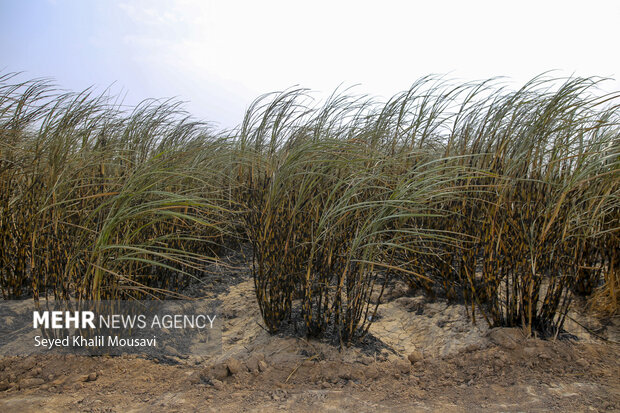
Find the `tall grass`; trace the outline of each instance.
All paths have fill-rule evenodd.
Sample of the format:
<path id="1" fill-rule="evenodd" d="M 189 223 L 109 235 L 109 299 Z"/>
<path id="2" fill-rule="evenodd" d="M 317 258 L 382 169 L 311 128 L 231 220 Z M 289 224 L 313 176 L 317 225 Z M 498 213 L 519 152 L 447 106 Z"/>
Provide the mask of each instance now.
<path id="1" fill-rule="evenodd" d="M 219 158 L 217 140 L 204 125 L 192 121 L 174 103 L 146 102 L 127 114 L 105 96 L 92 96 L 90 92 L 59 94 L 42 80 L 11 83 L 16 74 L 2 76 L 0 90 L 0 129 L 2 136 L 0 151 L 2 253 L 2 293 L 5 298 L 33 294 L 35 299 L 52 292 L 56 298 L 68 299 L 71 295 L 86 298 L 138 297 L 176 289 L 201 272 L 205 261 L 216 259 L 221 237 L 229 228 L 229 205 L 225 196 L 226 180 L 220 174 L 223 159 Z"/>
<path id="2" fill-rule="evenodd" d="M 0 187 L 1 284 L 4 297 L 53 293 L 58 297 L 108 298 L 168 295 L 202 273 L 205 262 L 215 261 L 230 241 L 251 242 L 256 296 L 267 329 L 278 332 L 284 322 L 297 323 L 308 335 L 321 336 L 333 332 L 343 344 L 365 335 L 377 309 L 377 301 L 390 277 L 401 277 L 430 294 L 468 302 L 473 319 L 481 316 L 492 325 L 521 326 L 544 335 L 559 333 L 573 294 L 596 295 L 596 301 L 611 313 L 618 311 L 618 256 L 620 173 L 618 93 L 603 95 L 597 88 L 602 79 L 538 77 L 513 92 L 495 80 L 457 84 L 429 75 L 386 102 L 337 90 L 324 104 L 315 106 L 307 90 L 294 89 L 257 98 L 238 128 L 224 136 L 193 120 L 174 102 L 146 102 L 127 113 L 109 98 L 91 93 L 61 94 L 43 80 L 17 82 L 17 74 L 0 77 Z"/>

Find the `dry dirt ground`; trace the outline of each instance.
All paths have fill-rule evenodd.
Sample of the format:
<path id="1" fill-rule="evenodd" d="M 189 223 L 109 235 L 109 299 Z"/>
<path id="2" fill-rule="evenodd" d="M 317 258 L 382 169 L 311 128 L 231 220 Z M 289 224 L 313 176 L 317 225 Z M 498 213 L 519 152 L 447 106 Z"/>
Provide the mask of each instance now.
<path id="1" fill-rule="evenodd" d="M 421 295 L 412 295 L 403 285 L 395 284 L 387 291 L 387 303 L 380 308 L 379 316 L 371 328 L 371 337 L 364 345 L 341 350 L 328 343 L 287 336 L 270 336 L 260 325 L 261 320 L 254 297 L 247 262 L 240 266 L 237 260 L 236 268 L 219 269 L 209 279 L 209 284 L 196 287 L 199 293 L 220 300 L 220 311 L 224 321 L 222 351 L 210 357 L 193 357 L 171 360 L 154 360 L 134 356 L 112 357 L 43 356 L 0 358 L 0 412 L 54 412 L 58 411 L 117 412 L 199 411 L 203 412 L 340 411 L 370 412 L 381 411 L 620 411 L 620 361 L 618 357 L 618 319 L 607 320 L 606 325 L 596 325 L 597 321 L 575 312 L 568 327 L 574 338 L 553 341 L 525 338 L 519 329 L 488 329 L 484 323 L 471 324 L 462 305 L 450 305 L 442 301 L 429 302 Z M 578 324 L 597 326 L 596 336 L 590 334 Z"/>

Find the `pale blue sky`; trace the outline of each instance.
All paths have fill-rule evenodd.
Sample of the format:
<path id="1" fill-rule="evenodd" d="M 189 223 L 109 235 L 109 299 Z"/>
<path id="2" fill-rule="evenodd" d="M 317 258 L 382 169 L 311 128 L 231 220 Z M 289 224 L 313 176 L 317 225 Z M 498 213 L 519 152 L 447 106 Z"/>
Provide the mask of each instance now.
<path id="1" fill-rule="evenodd" d="M 61 88 L 79 91 L 93 84 L 102 90 L 114 82 L 113 93 L 127 92 L 126 103 L 133 104 L 150 97 L 176 97 L 189 102 L 186 107 L 195 117 L 231 128 L 241 121 L 245 109 L 259 94 L 286 88 L 296 84 L 318 91 L 317 97 L 325 96 L 341 83 L 345 85 L 361 84 L 356 91 L 386 97 L 406 88 L 418 77 L 431 73 L 449 73 L 451 77 L 470 80 L 502 75 L 511 77 L 517 85 L 546 70 L 559 69 L 558 75 L 597 75 L 620 78 L 617 23 L 620 19 L 620 1 L 563 2 L 541 1 L 524 2 L 476 1 L 399 2 L 393 1 L 323 1 L 301 2 L 288 1 L 112 0 L 0 0 L 0 68 L 4 71 L 26 71 L 25 77 L 52 77 Z M 616 80 L 605 84 L 607 92 L 620 90 L 620 82 Z"/>

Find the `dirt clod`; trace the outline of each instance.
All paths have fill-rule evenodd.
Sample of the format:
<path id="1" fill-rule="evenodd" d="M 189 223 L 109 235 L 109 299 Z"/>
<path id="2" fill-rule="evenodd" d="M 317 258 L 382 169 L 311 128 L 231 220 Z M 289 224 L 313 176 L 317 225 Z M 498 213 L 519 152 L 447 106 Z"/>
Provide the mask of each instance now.
<path id="1" fill-rule="evenodd" d="M 488 335 L 489 339 L 494 343 L 499 346 L 508 349 L 516 349 L 518 344 L 522 341 L 523 337 L 522 330 L 517 328 L 494 328 L 488 331 Z"/>
<path id="2" fill-rule="evenodd" d="M 258 368 L 260 372 L 264 372 L 268 369 L 268 365 L 267 364 L 264 360 L 260 360 L 258 363 Z"/>
<path id="3" fill-rule="evenodd" d="M 393 362 L 393 366 L 396 373 L 405 374 L 409 374 L 411 370 L 411 364 L 408 360 L 400 359 Z"/>
<path id="4" fill-rule="evenodd" d="M 30 388 L 42 385 L 45 381 L 43 379 L 39 378 L 26 378 L 24 379 L 19 381 L 19 387 L 23 389 Z"/>
<path id="5" fill-rule="evenodd" d="M 376 366 L 372 365 L 370 366 L 369 366 L 364 370 L 366 378 L 373 380 L 377 379 L 380 375 L 380 373 Z"/>
<path id="6" fill-rule="evenodd" d="M 217 380 L 221 381 L 225 379 L 229 374 L 227 366 L 222 363 L 220 363 L 213 366 L 206 368 L 201 372 L 200 376 L 206 381 L 210 381 Z"/>
<path id="7" fill-rule="evenodd" d="M 232 376 L 240 373 L 242 369 L 242 365 L 240 361 L 234 358 L 230 358 L 226 363 L 226 366 L 229 373 Z"/>
<path id="8" fill-rule="evenodd" d="M 413 364 L 419 361 L 421 361 L 423 360 L 423 356 L 422 355 L 419 351 L 415 350 L 408 355 L 408 359 L 411 364 Z"/>
<path id="9" fill-rule="evenodd" d="M 261 360 L 256 355 L 252 355 L 250 358 L 245 361 L 245 363 L 247 367 L 250 372 L 259 372 L 259 363 Z"/>

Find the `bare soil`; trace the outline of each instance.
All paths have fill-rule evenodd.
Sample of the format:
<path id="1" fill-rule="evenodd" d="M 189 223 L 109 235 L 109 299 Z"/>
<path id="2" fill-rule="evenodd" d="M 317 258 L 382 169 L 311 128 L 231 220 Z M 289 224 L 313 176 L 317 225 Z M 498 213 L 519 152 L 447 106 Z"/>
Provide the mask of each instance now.
<path id="1" fill-rule="evenodd" d="M 472 325 L 464 306 L 439 301 L 430 302 L 398 283 L 391 285 L 386 295 L 388 302 L 380 307 L 379 316 L 371 328 L 371 335 L 362 345 L 341 350 L 332 344 L 298 337 L 270 335 L 262 328 L 247 261 L 236 259 L 233 267 L 214 268 L 207 284 L 194 286 L 192 293 L 218 299 L 224 323 L 222 352 L 213 356 L 158 360 L 132 356 L 112 357 L 44 356 L 0 358 L 0 412 L 37 412 L 80 411 L 84 412 L 231 411 L 353 411 L 357 412 L 396 411 L 620 411 L 620 369 L 617 318 L 609 320 L 602 326 L 586 314 L 574 311 L 570 338 L 553 341 L 525 337 L 520 329 L 489 329 L 483 321 Z M 597 326 L 596 334 L 591 334 L 580 325 Z"/>

